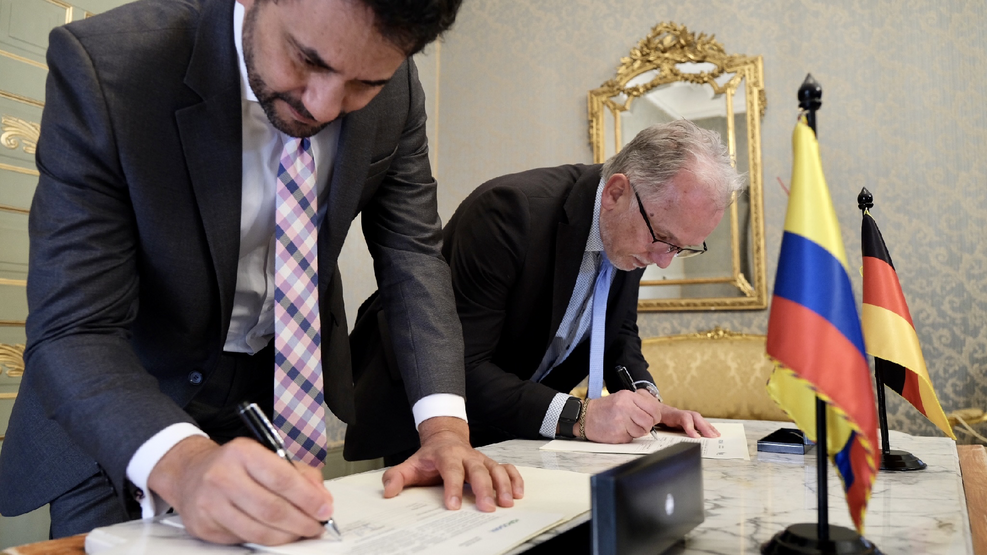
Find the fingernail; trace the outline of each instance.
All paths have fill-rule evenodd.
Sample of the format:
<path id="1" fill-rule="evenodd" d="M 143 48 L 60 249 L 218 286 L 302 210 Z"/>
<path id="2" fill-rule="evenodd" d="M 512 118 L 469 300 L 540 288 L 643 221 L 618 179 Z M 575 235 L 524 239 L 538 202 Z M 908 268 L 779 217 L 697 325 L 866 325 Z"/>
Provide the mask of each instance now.
<path id="1" fill-rule="evenodd" d="M 332 516 L 333 510 L 331 504 L 323 504 L 318 510 L 316 514 L 316 518 L 321 521 L 327 520 Z"/>
<path id="2" fill-rule="evenodd" d="M 488 497 L 484 497 L 484 504 L 492 510 L 496 508 L 496 503 L 493 497 L 492 497 L 486 496 Z"/>
<path id="3" fill-rule="evenodd" d="M 455 496 L 451 498 L 450 499 L 450 503 L 449 501 L 450 508 L 454 510 L 458 510 L 461 506 L 461 499 L 462 498 Z"/>
<path id="4" fill-rule="evenodd" d="M 390 479 L 383 481 L 383 486 L 386 491 L 391 480 Z"/>

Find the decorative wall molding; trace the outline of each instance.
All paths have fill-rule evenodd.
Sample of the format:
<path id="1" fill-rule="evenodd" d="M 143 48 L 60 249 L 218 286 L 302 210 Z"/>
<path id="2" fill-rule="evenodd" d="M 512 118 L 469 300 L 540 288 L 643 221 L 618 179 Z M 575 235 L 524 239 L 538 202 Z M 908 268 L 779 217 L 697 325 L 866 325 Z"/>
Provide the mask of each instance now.
<path id="1" fill-rule="evenodd" d="M 44 108 L 44 102 L 20 95 L 6 91 L 0 89 L 0 98 L 6 98 L 6 99 L 26 104 L 40 108 Z"/>
<path id="2" fill-rule="evenodd" d="M 40 134 L 40 123 L 36 123 L 8 115 L 3 115 L 0 120 L 0 145 L 12 150 L 22 149 L 27 154 L 35 154 L 37 144 Z"/>
<path id="3" fill-rule="evenodd" d="M 20 62 L 48 71 L 48 67 L 46 64 L 6 51 L 0 49 L 0 55 L 14 60 Z"/>
<path id="4" fill-rule="evenodd" d="M 4 373 L 11 378 L 21 377 L 23 375 L 24 365 L 23 355 L 25 348 L 25 344 L 0 344 L 0 374 Z"/>

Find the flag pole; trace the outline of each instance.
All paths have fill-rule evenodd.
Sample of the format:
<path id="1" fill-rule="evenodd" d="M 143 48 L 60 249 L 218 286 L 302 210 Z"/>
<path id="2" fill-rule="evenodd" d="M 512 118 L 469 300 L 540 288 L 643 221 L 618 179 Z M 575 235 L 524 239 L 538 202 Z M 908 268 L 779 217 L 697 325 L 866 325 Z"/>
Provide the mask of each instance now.
<path id="1" fill-rule="evenodd" d="M 854 530 L 841 526 L 828 524 L 828 480 L 827 469 L 828 447 L 826 419 L 827 404 L 817 396 L 815 401 L 817 476 L 817 522 L 815 528 L 809 523 L 792 524 L 783 531 L 778 533 L 768 542 L 762 545 L 761 552 L 766 555 L 846 555 L 881 554 L 880 550 L 873 544 L 861 536 Z M 809 73 L 798 91 L 799 106 L 803 111 L 808 127 L 816 134 L 816 112 L 821 106 L 822 87 Z"/>
<path id="2" fill-rule="evenodd" d="M 817 481 L 817 536 L 821 545 L 829 544 L 828 499 L 828 484 L 827 469 L 828 447 L 826 423 L 826 403 L 816 396 Z M 798 91 L 799 105 L 804 112 L 807 125 L 818 138 L 816 126 L 816 112 L 822 105 L 821 97 L 822 91 L 821 87 L 809 73 Z"/>
<path id="3" fill-rule="evenodd" d="M 874 357 L 874 367 L 879 420 L 882 443 L 881 470 L 900 471 L 922 470 L 926 468 L 926 464 L 909 452 L 901 450 L 891 450 L 888 429 L 885 390 L 885 381 L 883 369 L 888 364 L 894 364 L 879 357 Z M 872 193 L 865 186 L 857 196 L 858 206 L 865 218 L 869 209 L 874 206 Z"/>

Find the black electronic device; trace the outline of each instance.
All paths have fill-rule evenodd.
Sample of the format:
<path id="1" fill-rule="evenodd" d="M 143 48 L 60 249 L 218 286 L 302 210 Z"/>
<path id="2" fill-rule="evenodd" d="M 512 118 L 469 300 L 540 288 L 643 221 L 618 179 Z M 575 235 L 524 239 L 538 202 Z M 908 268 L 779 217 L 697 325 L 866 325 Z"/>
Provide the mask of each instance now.
<path id="1" fill-rule="evenodd" d="M 579 437 L 578 428 L 579 417 L 582 409 L 582 402 L 579 398 L 573 397 L 569 397 L 566 401 L 561 412 L 558 423 L 559 433 L 557 437 L 568 439 Z"/>
<path id="2" fill-rule="evenodd" d="M 591 477 L 592 501 L 591 539 L 593 555 L 654 555 L 668 549 L 704 520 L 703 482 L 700 444 L 689 442 L 674 445 Z"/>
<path id="3" fill-rule="evenodd" d="M 793 428 L 781 428 L 771 433 L 757 441 L 757 450 L 764 452 L 802 455 L 808 452 L 814 444 L 805 435 L 801 430 Z"/>

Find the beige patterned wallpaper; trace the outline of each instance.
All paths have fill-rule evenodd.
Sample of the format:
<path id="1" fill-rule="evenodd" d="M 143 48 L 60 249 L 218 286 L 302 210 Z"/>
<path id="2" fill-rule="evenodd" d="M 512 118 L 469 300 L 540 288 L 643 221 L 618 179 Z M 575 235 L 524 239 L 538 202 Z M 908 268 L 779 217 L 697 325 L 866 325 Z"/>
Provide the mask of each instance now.
<path id="1" fill-rule="evenodd" d="M 694 31 L 714 34 L 730 53 L 763 55 L 768 106 L 762 129 L 769 291 L 772 287 L 787 198 L 776 180 L 790 181 L 791 135 L 797 112 L 796 90 L 809 71 L 825 89 L 818 127 L 824 167 L 853 269 L 860 265 L 858 192 L 864 185 L 874 193 L 876 204 L 873 210 L 894 258 L 937 392 L 946 411 L 967 407 L 987 408 L 987 241 L 987 120 L 984 103 L 987 86 L 987 4 L 979 0 L 848 1 L 734 0 L 679 2 L 664 0 L 466 0 L 454 30 L 422 66 L 423 80 L 431 81 L 432 152 L 440 187 L 440 212 L 447 220 L 461 199 L 487 178 L 532 167 L 591 161 L 586 118 L 586 93 L 612 76 L 620 58 L 658 22 L 670 19 Z M 723 326 L 740 332 L 765 333 L 768 311 L 746 312 L 641 314 L 638 321 L 643 336 L 665 335 Z M 893 394 L 888 397 L 891 428 L 930 436 L 939 433 L 915 411 Z M 854 272 L 854 288 L 860 299 L 860 275 Z"/>

